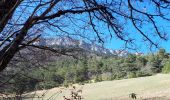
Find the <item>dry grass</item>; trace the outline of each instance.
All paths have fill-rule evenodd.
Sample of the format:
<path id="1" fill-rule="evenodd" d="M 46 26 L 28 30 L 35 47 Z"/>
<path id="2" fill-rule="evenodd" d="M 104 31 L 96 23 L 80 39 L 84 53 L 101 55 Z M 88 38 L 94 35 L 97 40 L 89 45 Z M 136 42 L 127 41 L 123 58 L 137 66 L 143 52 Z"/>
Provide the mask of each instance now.
<path id="1" fill-rule="evenodd" d="M 129 94 L 132 93 L 136 93 L 137 95 L 137 100 L 170 100 L 170 74 L 157 74 L 157 75 L 146 77 L 137 78 L 120 80 L 112 81 L 107 81 L 95 83 L 87 84 L 86 83 L 83 87 L 83 91 L 82 95 L 84 99 L 85 100 L 132 100 L 130 99 L 129 98 Z M 43 93 L 47 92 L 46 93 L 44 97 L 44 100 L 48 100 L 51 96 L 53 97 L 49 100 L 63 100 L 63 96 L 69 97 L 71 87 L 69 88 L 54 88 L 47 91 L 48 90 L 40 91 L 36 91 L 36 92 L 40 97 Z M 81 88 L 81 86 L 77 85 L 76 84 L 76 88 Z M 38 100 L 36 97 L 34 100 Z M 58 92 L 62 90 L 62 94 L 61 92 Z"/>

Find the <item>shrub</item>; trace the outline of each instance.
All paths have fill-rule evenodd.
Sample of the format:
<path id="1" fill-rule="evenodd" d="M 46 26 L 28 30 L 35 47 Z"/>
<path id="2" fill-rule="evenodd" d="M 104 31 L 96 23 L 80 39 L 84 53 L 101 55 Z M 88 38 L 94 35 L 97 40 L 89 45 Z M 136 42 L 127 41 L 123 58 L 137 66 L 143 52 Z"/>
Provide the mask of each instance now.
<path id="1" fill-rule="evenodd" d="M 170 61 L 166 62 L 163 68 L 162 67 L 162 72 L 165 73 L 170 73 Z"/>
<path id="2" fill-rule="evenodd" d="M 102 79 L 101 75 L 97 75 L 95 78 L 95 82 L 101 82 L 102 80 Z"/>
<path id="3" fill-rule="evenodd" d="M 140 70 L 136 72 L 136 76 L 138 77 L 142 77 L 149 76 L 153 75 L 154 73 L 152 70 L 152 66 L 148 64 L 146 66 L 141 68 Z"/>
<path id="4" fill-rule="evenodd" d="M 46 81 L 46 82 L 42 84 L 45 89 L 49 89 L 55 87 L 60 85 L 56 84 L 56 82 L 52 81 Z"/>
<path id="5" fill-rule="evenodd" d="M 152 74 L 152 73 L 146 70 L 147 71 L 140 71 L 136 73 L 136 76 L 139 77 L 151 76 Z"/>
<path id="6" fill-rule="evenodd" d="M 128 78 L 136 78 L 137 77 L 136 74 L 137 73 L 131 72 L 129 73 L 128 74 Z"/>
<path id="7" fill-rule="evenodd" d="M 108 72 L 101 74 L 102 80 L 104 81 L 113 79 L 112 78 L 112 73 Z"/>

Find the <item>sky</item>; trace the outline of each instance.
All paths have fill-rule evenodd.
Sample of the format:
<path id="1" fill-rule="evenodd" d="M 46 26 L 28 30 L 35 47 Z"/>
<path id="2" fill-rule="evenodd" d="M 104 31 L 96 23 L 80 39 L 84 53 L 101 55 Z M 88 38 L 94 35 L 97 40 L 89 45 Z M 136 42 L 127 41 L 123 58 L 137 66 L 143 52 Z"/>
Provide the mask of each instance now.
<path id="1" fill-rule="evenodd" d="M 114 49 L 112 50 L 119 49 L 117 50 L 122 49 L 124 49 L 124 43 L 120 40 L 113 38 L 114 39 L 110 39 L 112 40 L 110 41 L 106 43 L 105 42 L 105 47 L 109 49 Z M 151 50 L 146 46 L 144 45 L 140 48 L 139 49 L 137 52 L 141 52 L 145 54 L 150 53 L 156 52 L 160 49 L 159 48 Z M 158 45 L 160 45 L 160 48 L 164 48 L 166 51 L 166 52 L 170 53 L 170 40 L 164 42 L 162 42 Z M 136 51 L 128 49 L 127 50 L 132 52 L 136 52 Z M 154 39 L 153 37 L 152 39 Z"/>
<path id="2" fill-rule="evenodd" d="M 131 37 L 136 39 L 135 42 L 136 45 L 137 43 L 137 52 L 142 52 L 146 54 L 146 53 L 155 52 L 159 49 L 152 48 L 152 50 L 150 50 L 149 46 L 148 48 L 148 44 L 141 39 L 142 37 L 137 30 L 133 28 L 133 25 L 129 22 L 125 25 L 121 24 L 125 27 L 125 32 L 127 32 L 131 33 L 130 36 Z M 150 39 L 158 43 L 159 43 L 160 48 L 164 48 L 167 52 L 170 52 L 170 40 L 167 41 L 163 41 L 158 38 L 152 36 L 151 34 L 155 34 L 154 31 L 153 27 L 151 27 L 151 24 L 144 24 L 141 29 L 150 36 Z M 109 36 L 104 44 L 105 47 L 109 49 L 124 49 L 124 42 L 119 39 L 118 39 L 115 37 L 111 38 L 110 40 Z M 163 27 L 164 27 L 166 32 L 167 32 L 169 39 L 170 39 L 170 22 L 164 21 L 158 18 L 155 18 L 156 23 L 162 31 Z M 134 3 L 134 7 L 135 6 L 138 8 L 146 8 L 145 10 L 148 12 L 152 12 L 154 11 L 154 9 L 151 3 L 150 5 L 148 1 L 147 3 L 139 4 L 141 3 L 137 4 Z M 106 30 L 102 24 L 97 24 L 103 29 L 98 29 L 104 33 L 109 34 L 107 28 Z M 70 22 L 69 27 L 65 28 L 64 28 L 66 32 L 68 30 L 70 32 L 75 33 L 69 29 L 74 28 Z M 78 25 L 76 26 L 81 26 L 81 24 L 84 25 L 80 22 L 76 22 L 74 23 Z M 77 33 L 79 32 L 83 32 L 84 30 L 83 31 L 76 29 Z M 134 50 L 128 49 L 128 51 L 135 52 Z M 124 20 L 123 19 L 119 19 L 120 22 Z M 146 1 L 148 0 L 144 0 L 142 1 Z M 91 33 L 89 32 L 87 31 L 87 33 Z M 66 19 L 64 22 L 64 24 L 66 20 L 67 21 Z M 141 17 L 143 16 L 138 16 Z M 94 32 L 93 35 L 95 34 Z M 78 18 L 80 18 L 79 16 Z"/>
<path id="3" fill-rule="evenodd" d="M 134 52 L 138 51 L 136 52 L 141 52 L 146 54 L 149 53 L 157 52 L 160 48 L 163 48 L 167 51 L 165 52 L 169 52 L 170 54 L 170 29 L 169 25 L 170 27 L 170 22 L 164 22 L 160 20 L 156 20 L 160 26 L 160 28 L 162 28 L 161 25 L 165 27 L 166 29 L 166 31 L 168 39 L 167 41 L 162 40 L 158 38 L 154 37 L 151 36 L 150 39 L 157 42 L 159 46 L 159 48 L 156 48 L 152 47 L 151 50 L 147 42 L 145 42 L 141 39 L 142 37 L 139 33 L 138 31 L 133 28 L 132 29 L 133 25 L 128 25 L 125 27 L 127 31 L 128 32 L 132 35 L 130 36 L 136 39 L 135 42 L 136 45 L 137 43 L 137 50 L 133 50 L 125 48 L 129 51 Z M 104 44 L 106 48 L 111 49 L 124 49 L 125 45 L 125 43 L 119 39 L 117 38 L 110 38 L 112 39 L 108 39 L 108 41 Z M 146 30 L 146 34 L 149 33 L 150 30 L 152 31 L 154 30 L 152 27 L 149 31 L 148 29 L 144 29 L 145 32 Z M 147 25 L 144 27 L 148 27 L 151 25 Z M 164 24 L 167 26 L 162 25 Z M 105 31 L 107 31 L 106 29 Z"/>
<path id="4" fill-rule="evenodd" d="M 170 20 L 169 22 L 161 19 L 159 18 L 154 18 L 155 21 L 157 26 L 158 26 L 161 32 L 164 32 L 165 31 L 167 35 L 168 39 L 167 41 L 164 41 L 158 38 L 152 36 L 149 34 L 154 34 L 154 29 L 155 28 L 151 27 L 151 24 L 147 24 L 142 27 L 141 29 L 150 36 L 150 39 L 158 43 L 158 45 L 159 43 L 159 48 L 156 48 L 152 48 L 152 51 L 147 45 L 147 43 L 141 41 L 140 38 L 141 40 L 141 35 L 139 35 L 139 32 L 138 32 L 134 29 L 132 24 L 128 24 L 125 26 L 125 30 L 130 33 L 132 33 L 131 37 L 132 37 L 136 38 L 135 43 L 138 44 L 138 49 L 137 51 L 142 52 L 146 54 L 146 53 L 155 52 L 159 50 L 160 47 L 161 48 L 163 48 L 168 52 L 170 53 Z M 106 43 L 105 42 L 105 47 L 111 49 L 119 49 L 124 47 L 124 43 L 120 40 L 115 38 L 112 38 L 111 40 Z M 146 12 L 150 12 L 150 13 L 154 12 L 154 8 L 152 4 L 146 0 L 143 0 L 144 2 L 136 4 L 135 2 L 134 5 L 135 6 L 137 7 L 135 8 L 145 8 Z M 163 10 L 162 9 L 163 13 L 167 13 L 169 15 L 167 16 L 166 17 L 170 18 L 170 13 L 166 10 L 167 11 Z M 130 50 L 128 51 L 136 52 L 136 51 Z M 153 31 L 153 33 L 149 33 L 151 32 Z M 137 16 L 140 17 L 142 16 Z"/>

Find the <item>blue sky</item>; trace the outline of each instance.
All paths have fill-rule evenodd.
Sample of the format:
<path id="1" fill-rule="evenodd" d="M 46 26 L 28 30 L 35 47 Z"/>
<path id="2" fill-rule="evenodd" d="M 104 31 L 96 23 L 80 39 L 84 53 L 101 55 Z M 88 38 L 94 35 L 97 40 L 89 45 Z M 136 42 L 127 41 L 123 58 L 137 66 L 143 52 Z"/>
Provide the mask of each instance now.
<path id="1" fill-rule="evenodd" d="M 111 41 L 110 41 L 106 43 L 105 42 L 105 47 L 111 49 L 123 49 L 124 45 L 124 43 L 120 40 L 113 38 L 112 37 Z M 138 52 L 142 52 L 146 54 L 147 53 L 155 52 L 159 50 L 159 48 L 157 49 L 153 49 L 152 51 L 146 46 L 144 45 L 140 48 L 139 48 Z M 169 52 L 170 54 L 170 40 L 164 42 L 162 42 L 164 41 L 160 42 L 159 46 L 160 44 L 160 48 L 163 48 L 167 51 L 165 52 Z M 128 51 L 135 52 L 134 50 L 130 50 Z"/>
<path id="2" fill-rule="evenodd" d="M 160 48 L 164 48 L 167 52 L 170 52 L 170 29 L 169 25 L 170 27 L 170 22 L 165 22 L 160 20 L 156 20 L 160 26 L 161 29 L 162 27 L 162 26 L 167 30 L 165 31 L 167 34 L 168 40 L 166 41 L 159 39 L 161 38 L 155 37 L 150 36 L 150 39 L 158 43 L 159 46 L 159 48 L 155 48 L 153 46 L 152 50 L 150 49 L 148 44 L 146 43 L 148 42 L 143 42 L 142 38 L 141 40 L 142 36 L 141 34 L 140 36 L 140 34 L 137 30 L 132 27 L 134 26 L 130 24 L 126 26 L 125 25 L 125 30 L 127 30 L 127 32 L 128 32 L 132 35 L 130 35 L 131 37 L 136 39 L 135 42 L 136 45 L 137 43 L 137 49 L 138 49 L 137 51 L 142 52 L 146 54 L 146 53 L 155 52 L 159 50 L 159 49 Z M 105 47 L 111 49 L 124 49 L 124 42 L 119 39 L 115 37 L 114 37 L 110 39 L 107 39 L 107 42 L 105 42 Z M 149 32 L 154 30 L 152 27 L 149 31 L 147 28 L 151 26 L 149 25 L 145 25 L 146 28 L 142 29 L 144 30 L 146 34 L 149 33 Z M 135 52 L 137 52 L 133 50 L 130 50 L 128 51 Z"/>
<path id="3" fill-rule="evenodd" d="M 150 37 L 150 39 L 155 40 L 159 43 L 157 44 L 159 44 L 159 48 L 156 48 L 153 47 L 152 50 L 148 47 L 150 46 L 148 45 L 144 42 L 141 40 L 141 35 L 133 28 L 129 28 L 134 26 L 130 25 L 128 26 L 130 27 L 125 27 L 129 29 L 128 31 L 131 33 L 132 32 L 134 32 L 134 34 L 132 33 L 131 37 L 132 37 L 136 38 L 135 42 L 137 45 L 138 52 L 142 52 L 146 54 L 147 53 L 153 52 L 157 52 L 159 49 L 160 48 L 164 48 L 166 51 L 170 53 L 170 28 L 169 29 L 168 24 L 170 26 L 170 23 L 168 22 L 164 23 L 164 24 L 168 25 L 166 27 L 165 25 L 166 29 L 168 40 L 166 41 L 159 39 L 156 40 L 156 38 L 154 37 Z M 112 38 L 107 40 L 107 43 L 106 41 L 104 45 L 106 48 L 113 49 L 124 49 L 124 42 L 117 38 L 113 38 L 115 37 Z M 126 49 L 132 52 L 136 52 L 136 51 L 128 49 Z M 160 21 L 158 20 L 157 20 L 158 22 Z"/>
<path id="4" fill-rule="evenodd" d="M 158 43 L 160 48 L 163 48 L 168 52 L 170 52 L 170 22 L 166 21 L 156 17 L 157 18 L 154 18 L 156 24 L 159 28 L 161 32 L 166 32 L 168 39 L 167 41 L 164 41 L 157 37 L 154 37 L 150 34 L 155 34 L 157 33 L 153 31 L 155 31 L 151 24 L 147 24 L 141 27 L 143 28 L 141 28 L 145 33 L 146 35 L 147 33 L 151 40 L 152 40 Z M 134 38 L 136 38 L 135 43 L 138 44 L 138 51 L 141 52 L 146 53 L 144 54 L 151 52 L 156 52 L 159 48 L 152 48 L 152 50 L 150 50 L 150 49 L 147 45 L 147 43 L 146 43 L 141 40 L 141 36 L 138 31 L 137 31 L 134 29 L 132 24 L 128 23 L 129 24 L 125 25 L 125 30 L 131 34 L 130 36 Z M 124 43 L 120 40 L 115 38 L 112 38 L 109 42 L 108 40 L 106 44 L 105 42 L 105 46 L 106 48 L 115 49 L 120 49 L 124 47 Z M 147 12 L 152 13 L 153 13 L 155 8 L 154 7 L 151 3 L 146 0 L 142 0 L 145 2 L 140 2 L 136 3 L 136 1 L 133 6 L 137 8 L 137 9 L 141 8 L 141 9 L 145 8 Z M 170 18 L 170 14 L 167 10 L 162 13 L 165 13 L 169 16 L 165 16 L 169 18 Z M 133 52 L 135 51 L 131 50 L 129 50 Z M 140 15 L 139 17 L 141 17 Z"/>
<path id="5" fill-rule="evenodd" d="M 120 24 L 124 26 L 124 32 L 126 32 L 130 33 L 130 37 L 137 39 L 134 41 L 137 46 L 138 50 L 136 51 L 141 52 L 145 53 L 154 52 L 158 50 L 159 49 L 152 48 L 152 52 L 150 49 L 148 44 L 142 40 L 142 35 L 137 31 L 136 30 L 130 22 L 129 22 L 125 24 L 123 23 L 124 24 Z M 170 52 L 170 40 L 167 41 L 163 41 L 161 40 L 157 37 L 153 37 L 153 33 L 155 36 L 154 28 L 150 25 L 152 24 L 144 24 L 141 29 L 150 37 L 150 39 L 154 41 L 155 42 L 159 43 L 160 48 L 162 48 L 166 49 L 167 52 Z M 110 39 L 108 36 L 106 36 L 106 42 L 104 44 L 105 47 L 111 49 L 124 49 L 124 42 L 119 39 L 116 38 L 118 37 L 112 36 L 114 37 Z M 156 23 L 163 33 L 162 28 L 163 30 L 163 26 L 165 30 L 168 35 L 169 40 L 170 38 L 170 22 L 164 21 L 158 18 L 155 18 Z M 74 27 L 73 26 L 68 20 L 64 20 L 63 18 L 64 21 L 62 22 L 68 22 L 68 26 L 64 28 L 62 28 L 66 31 L 68 31 L 74 34 L 74 33 L 76 29 L 76 33 L 81 33 L 85 30 L 78 29 Z M 137 7 L 138 8 L 142 8 L 140 9 L 146 8 L 148 12 L 153 12 L 154 6 L 153 8 L 152 4 L 148 4 L 150 3 L 146 1 L 148 0 L 143 0 L 147 2 L 142 4 L 143 5 L 133 3 L 135 4 L 133 5 Z M 108 26 L 104 27 L 103 24 L 96 24 L 100 26 L 98 29 L 100 31 L 101 31 L 107 35 L 108 35 L 109 34 L 107 29 L 105 28 Z M 77 26 L 82 26 L 84 25 L 83 22 L 74 21 Z M 90 37 L 96 33 L 92 33 L 92 31 L 90 31 L 86 30 L 86 33 L 90 33 L 92 35 L 90 36 L 89 34 L 89 38 Z M 122 23 L 124 20 L 125 19 L 118 18 L 119 22 Z M 86 19 L 88 19 L 87 16 L 86 16 L 84 20 L 87 21 Z M 80 18 L 83 16 L 81 15 L 76 18 Z M 135 52 L 132 50 L 128 50 L 133 52 Z M 111 33 L 114 34 L 114 32 Z M 138 16 L 141 17 L 143 16 Z M 97 21 L 96 23 L 98 23 Z M 76 39 L 78 39 L 77 37 Z M 70 30 L 71 29 L 73 30 Z M 86 34 L 85 35 L 86 37 Z"/>

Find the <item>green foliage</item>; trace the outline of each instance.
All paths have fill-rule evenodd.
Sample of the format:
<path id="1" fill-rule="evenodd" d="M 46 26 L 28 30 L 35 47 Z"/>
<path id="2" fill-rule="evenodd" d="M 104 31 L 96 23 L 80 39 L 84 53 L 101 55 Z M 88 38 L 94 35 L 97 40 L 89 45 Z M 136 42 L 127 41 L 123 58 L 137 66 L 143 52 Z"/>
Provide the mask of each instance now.
<path id="1" fill-rule="evenodd" d="M 38 85 L 38 80 L 36 79 L 31 78 L 23 75 L 24 74 L 16 74 L 14 78 L 8 82 L 12 83 L 11 84 L 10 88 L 12 88 L 8 91 L 13 92 L 18 95 L 20 95 L 24 93 L 25 92 L 29 92 L 35 90 L 37 83 Z"/>
<path id="2" fill-rule="evenodd" d="M 154 73 L 151 68 L 152 67 L 148 62 L 148 65 L 147 63 L 145 67 L 141 67 L 139 71 L 136 72 L 136 76 L 139 77 L 150 76 L 154 74 Z"/>
<path id="3" fill-rule="evenodd" d="M 102 80 L 102 79 L 101 75 L 97 75 L 95 78 L 95 82 L 101 82 Z"/>
<path id="4" fill-rule="evenodd" d="M 128 78 L 136 78 L 137 77 L 135 72 L 132 72 L 128 73 Z"/>
<path id="5" fill-rule="evenodd" d="M 21 84 L 16 84 L 15 88 L 16 88 L 15 90 L 11 88 L 11 89 L 8 88 L 4 90 L 10 91 L 14 91 L 18 90 L 19 91 L 18 87 L 19 88 L 23 87 L 24 91 L 29 91 L 34 90 L 35 86 L 38 89 L 47 89 L 62 85 L 63 86 L 68 87 L 70 83 L 71 84 L 76 83 L 80 83 L 82 84 L 86 82 L 93 82 L 91 81 L 98 82 L 108 80 L 114 80 L 126 78 L 132 78 L 148 76 L 158 73 L 162 71 L 165 73 L 169 73 L 170 71 L 170 60 L 168 56 L 167 58 L 167 53 L 163 50 L 161 50 L 156 54 L 147 55 L 143 56 L 139 56 L 132 54 L 129 55 L 125 57 L 116 57 L 118 56 L 110 57 L 102 57 L 94 56 L 90 58 L 85 58 L 81 60 L 66 58 L 60 59 L 55 62 L 50 62 L 49 66 L 45 66 L 45 69 L 41 68 L 34 68 L 28 75 L 35 78 L 36 79 L 40 79 L 44 80 L 43 82 L 39 82 L 38 84 L 32 80 L 21 76 L 19 81 L 16 77 L 13 81 L 15 83 L 19 83 Z M 24 83 L 29 83 L 29 85 L 21 85 Z"/>
<path id="6" fill-rule="evenodd" d="M 166 62 L 166 63 L 163 68 L 162 71 L 164 73 L 170 73 L 170 61 Z"/>
<path id="7" fill-rule="evenodd" d="M 103 81 L 108 80 L 112 80 L 112 73 L 108 72 L 101 74 L 102 79 Z"/>

